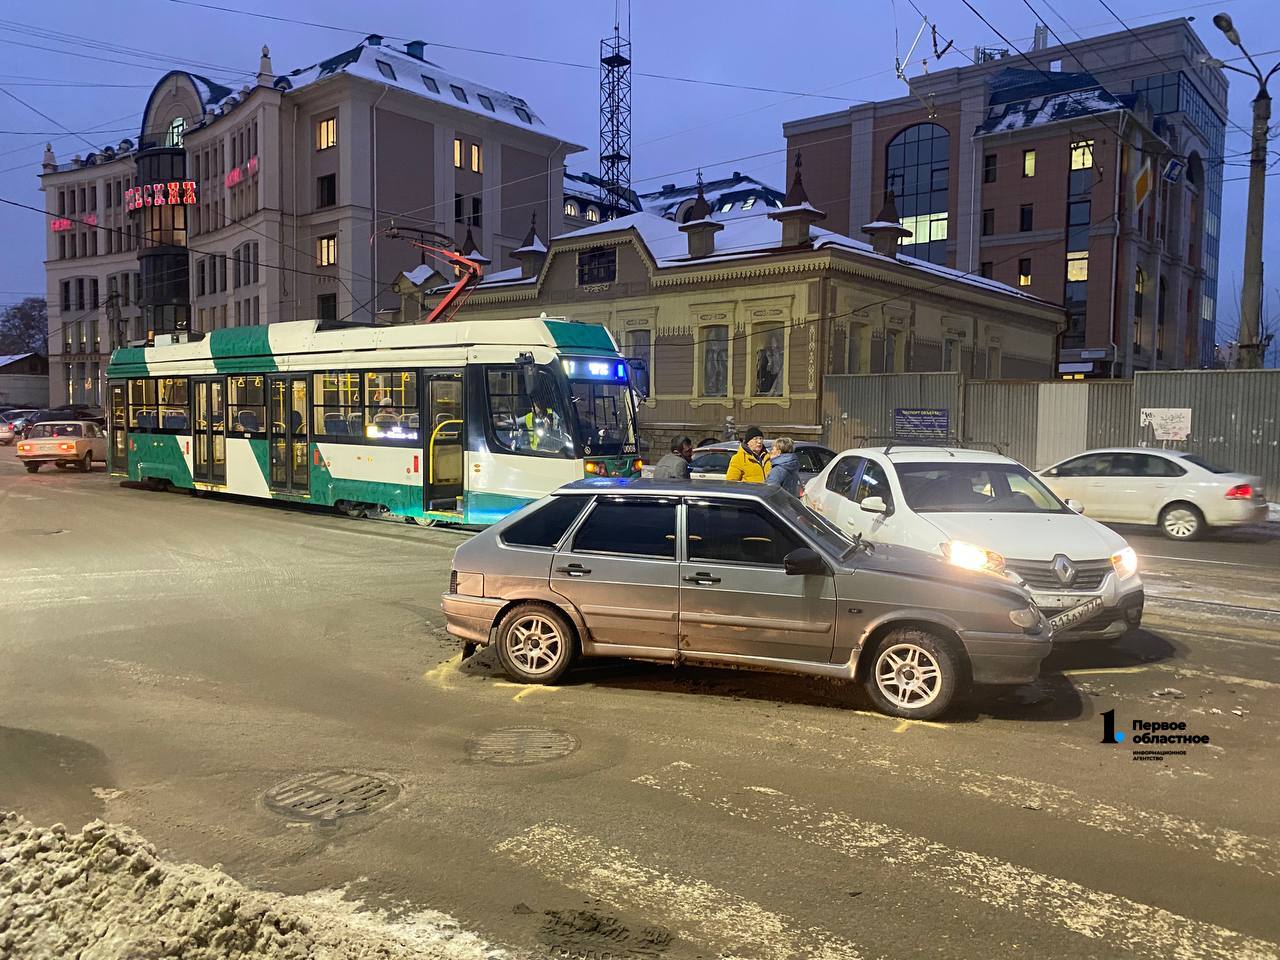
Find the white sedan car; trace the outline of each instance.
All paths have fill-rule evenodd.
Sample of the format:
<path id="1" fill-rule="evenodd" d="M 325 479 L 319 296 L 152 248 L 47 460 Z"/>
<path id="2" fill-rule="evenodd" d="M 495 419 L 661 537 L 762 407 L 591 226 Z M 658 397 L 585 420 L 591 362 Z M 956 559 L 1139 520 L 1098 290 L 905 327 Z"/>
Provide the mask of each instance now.
<path id="1" fill-rule="evenodd" d="M 1158 525 L 1165 535 L 1176 540 L 1193 540 L 1212 527 L 1249 525 L 1266 521 L 1268 508 L 1262 478 L 1226 470 L 1187 452 L 1153 448 L 1115 448 L 1090 451 L 1058 463 L 1038 474 L 1059 497 L 1081 501 L 1085 515 L 1106 522 Z"/>
<path id="2" fill-rule="evenodd" d="M 894 445 L 845 451 L 806 486 L 802 499 L 850 537 L 861 535 L 871 541 L 905 545 L 945 556 L 952 564 L 1008 577 L 1023 584 L 1054 627 L 1056 639 L 1115 638 L 1140 625 L 1145 597 L 1135 554 L 1122 537 L 1064 503 L 1041 480 L 1016 461 L 997 454 L 967 449 Z"/>

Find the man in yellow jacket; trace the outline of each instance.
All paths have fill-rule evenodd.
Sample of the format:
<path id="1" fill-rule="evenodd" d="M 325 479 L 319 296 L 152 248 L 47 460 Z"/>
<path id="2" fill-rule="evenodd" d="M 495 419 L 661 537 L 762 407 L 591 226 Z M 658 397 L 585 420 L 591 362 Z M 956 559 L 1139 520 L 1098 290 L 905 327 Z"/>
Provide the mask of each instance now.
<path id="1" fill-rule="evenodd" d="M 751 426 L 746 432 L 740 448 L 730 460 L 726 474 L 726 480 L 759 483 L 765 483 L 771 468 L 771 460 L 766 450 L 762 431 L 757 427 Z"/>

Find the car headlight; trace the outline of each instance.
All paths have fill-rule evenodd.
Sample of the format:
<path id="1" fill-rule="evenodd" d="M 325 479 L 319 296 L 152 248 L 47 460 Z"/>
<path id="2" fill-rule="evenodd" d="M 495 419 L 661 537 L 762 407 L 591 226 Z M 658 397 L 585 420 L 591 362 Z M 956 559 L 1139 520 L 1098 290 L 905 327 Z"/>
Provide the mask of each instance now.
<path id="1" fill-rule="evenodd" d="M 1009 612 L 1009 617 L 1012 623 L 1021 628 L 1030 629 L 1036 627 L 1040 621 L 1040 616 L 1037 610 L 1033 605 L 1026 608 L 1015 610 Z"/>
<path id="2" fill-rule="evenodd" d="M 1111 562 L 1118 576 L 1123 580 L 1137 573 L 1138 567 L 1138 560 L 1135 552 L 1131 547 L 1126 547 L 1111 556 Z"/>
<path id="3" fill-rule="evenodd" d="M 970 570 L 986 570 L 997 573 L 1003 573 L 1005 566 L 1005 560 L 1001 554 L 967 542 L 953 540 L 940 545 L 943 555 L 951 564 Z"/>

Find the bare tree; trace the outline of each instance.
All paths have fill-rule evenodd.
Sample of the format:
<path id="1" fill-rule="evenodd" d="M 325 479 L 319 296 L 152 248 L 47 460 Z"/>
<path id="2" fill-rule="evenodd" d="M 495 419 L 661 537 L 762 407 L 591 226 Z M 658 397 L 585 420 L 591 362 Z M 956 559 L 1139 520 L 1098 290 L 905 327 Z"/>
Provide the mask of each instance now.
<path id="1" fill-rule="evenodd" d="M 47 305 L 45 299 L 38 297 L 29 297 L 18 303 L 7 306 L 0 313 L 0 355 L 34 353 L 48 355 L 48 328 Z"/>

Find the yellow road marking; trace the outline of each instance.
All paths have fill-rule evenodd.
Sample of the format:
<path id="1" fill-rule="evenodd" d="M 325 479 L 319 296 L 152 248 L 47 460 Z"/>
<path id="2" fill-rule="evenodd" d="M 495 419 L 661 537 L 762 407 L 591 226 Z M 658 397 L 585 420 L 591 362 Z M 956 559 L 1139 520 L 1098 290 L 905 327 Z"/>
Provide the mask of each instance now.
<path id="1" fill-rule="evenodd" d="M 442 687 L 447 687 L 447 678 L 450 673 L 454 672 L 461 663 L 462 655 L 460 652 L 423 674 L 423 679 Z"/>
<path id="2" fill-rule="evenodd" d="M 911 720 L 903 719 L 893 731 L 895 733 L 900 733 L 906 731 L 911 726 Z"/>
<path id="3" fill-rule="evenodd" d="M 514 695 L 512 701 L 520 701 L 531 693 L 538 691 L 552 692 L 559 688 L 542 685 L 530 685 Z"/>
<path id="4" fill-rule="evenodd" d="M 1137 666 L 1104 668 L 1095 668 L 1068 670 L 1062 671 L 1062 675 L 1067 676 L 1093 675 L 1123 673 L 1138 673 L 1147 671 L 1151 668 L 1146 665 Z"/>
<path id="5" fill-rule="evenodd" d="M 940 729 L 951 729 L 948 724 L 936 722 L 894 718 L 886 714 L 870 711 L 850 709 L 846 713 L 887 721 L 899 720 L 899 727 L 893 732 L 901 732 L 908 726 L 916 725 Z"/>

